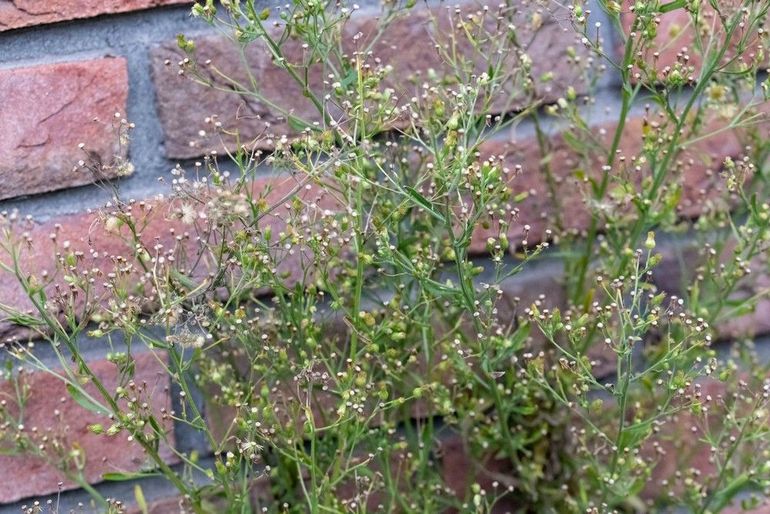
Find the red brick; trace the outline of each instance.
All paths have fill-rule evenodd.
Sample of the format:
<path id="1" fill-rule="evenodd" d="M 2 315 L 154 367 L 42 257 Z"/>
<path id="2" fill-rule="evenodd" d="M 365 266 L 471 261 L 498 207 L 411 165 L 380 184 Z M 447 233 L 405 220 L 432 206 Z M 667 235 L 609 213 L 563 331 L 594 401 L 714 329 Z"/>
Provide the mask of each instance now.
<path id="1" fill-rule="evenodd" d="M 63 257 L 70 254 L 82 253 L 77 265 L 78 270 L 98 269 L 103 274 L 96 279 L 90 300 L 93 304 L 102 304 L 113 296 L 102 286 L 107 280 L 106 275 L 117 267 L 115 257 L 125 257 L 133 266 L 132 277 L 141 276 L 139 264 L 132 247 L 130 232 L 126 226 L 108 228 L 106 224 L 115 208 L 102 209 L 99 213 L 88 213 L 64 216 L 40 223 L 17 220 L 11 230 L 12 245 L 19 250 L 20 271 L 46 286 L 49 307 L 56 309 L 57 288 L 67 296 L 68 287 L 60 270 L 64 267 Z M 188 255 L 196 255 L 203 245 L 196 239 L 209 225 L 199 220 L 193 225 L 184 225 L 177 215 L 183 200 L 166 199 L 136 202 L 124 209 L 130 212 L 140 230 L 140 240 L 149 254 L 156 255 L 155 245 L 164 245 L 160 252 L 164 254 L 170 250 L 185 250 Z M 291 194 L 323 208 L 329 203 L 329 197 L 319 194 L 317 188 L 300 188 L 293 177 L 274 177 L 255 181 L 251 185 L 254 196 L 265 193 L 268 205 L 276 204 Z M 10 305 L 21 311 L 32 311 L 33 306 L 16 277 L 10 273 L 0 272 L 0 298 L 5 305 Z M 282 204 L 275 212 L 261 218 L 260 227 L 271 226 L 274 234 L 278 234 L 285 225 L 281 217 L 284 208 Z M 3 320 L 0 324 L 0 337 L 8 339 L 25 335 L 26 331 Z M 282 260 L 278 266 L 279 270 L 300 273 L 297 261 L 299 254 Z M 144 308 L 151 291 L 146 290 L 136 300 L 138 308 Z M 81 293 L 74 301 L 79 312 L 85 301 Z M 0 261 L 7 263 L 11 262 L 9 256 L 2 251 Z M 195 271 L 203 276 L 206 272 L 202 263 Z M 130 284 L 128 277 L 125 283 Z"/>
<path id="2" fill-rule="evenodd" d="M 761 253 L 751 264 L 752 273 L 744 278 L 735 288 L 730 297 L 734 299 L 755 297 L 759 298 L 752 312 L 735 316 L 729 316 L 730 307 L 724 307 L 715 328 L 718 338 L 722 340 L 733 340 L 752 337 L 770 333 L 770 300 L 764 292 L 770 288 L 770 278 L 767 273 L 767 256 Z M 696 244 L 684 244 L 659 249 L 663 259 L 653 272 L 652 281 L 661 290 L 671 295 L 686 297 L 686 287 L 692 283 L 706 261 L 706 256 Z M 727 264 L 734 249 L 734 241 L 731 237 L 719 257 L 720 262 Z M 712 296 L 718 291 L 708 291 Z"/>
<path id="3" fill-rule="evenodd" d="M 750 401 L 743 402 L 739 400 L 738 414 L 733 413 L 735 396 L 748 398 L 758 395 L 766 378 L 755 370 L 753 379 L 748 374 L 740 372 L 724 382 L 709 378 L 700 378 L 687 394 L 696 395 L 709 412 L 707 416 L 693 413 L 688 409 L 669 416 L 659 418 L 659 429 L 642 449 L 641 457 L 654 464 L 653 471 L 641 495 L 648 499 L 659 498 L 663 495 L 679 496 L 683 493 L 687 480 L 691 478 L 708 488 L 713 488 L 719 481 L 719 469 L 713 458 L 712 446 L 706 439 L 714 439 L 721 435 L 726 438 L 723 431 L 728 429 L 724 424 L 724 420 L 736 415 L 739 419 L 748 415 L 754 404 Z M 762 514 L 770 512 L 766 497 L 759 491 L 753 491 L 749 488 L 738 493 L 731 505 L 721 512 L 736 514 L 743 512 Z M 732 460 L 740 470 L 749 456 L 744 452 L 758 450 L 755 443 L 745 439 L 744 444 L 739 446 Z M 740 499 L 747 499 L 750 495 L 759 495 L 761 502 L 756 508 L 744 511 L 740 507 Z M 760 413 L 756 421 L 768 423 L 768 415 Z M 732 424 L 727 434 L 736 435 L 741 431 Z M 717 453 L 718 459 L 724 459 L 725 445 Z M 748 387 L 737 385 L 741 380 L 748 383 Z M 655 440 L 659 444 L 656 450 L 652 444 Z M 708 430 L 709 438 L 703 430 Z"/>
<path id="4" fill-rule="evenodd" d="M 534 137 L 515 141 L 489 140 L 481 145 L 481 159 L 503 156 L 503 167 L 508 170 L 512 195 L 528 194 L 525 199 L 516 205 L 520 211 L 518 219 L 510 225 L 508 236 L 510 243 L 517 246 L 524 240 L 524 225 L 531 225 L 526 241 L 531 246 L 543 240 L 547 229 L 551 229 L 555 235 L 566 232 L 579 234 L 585 231 L 591 222 L 585 199 L 590 196 L 590 189 L 575 175 L 578 169 L 594 179 L 600 179 L 604 162 L 594 150 L 588 158 L 583 157 L 568 144 L 561 134 L 550 137 L 550 150 L 544 155 Z M 737 133 L 726 131 L 700 141 L 684 151 L 672 166 L 670 183 L 682 185 L 682 195 L 676 212 L 683 218 L 699 217 L 704 208 L 724 194 L 723 180 L 719 175 L 725 156 L 740 156 L 742 147 Z M 644 141 L 642 116 L 628 119 L 618 148 L 628 164 L 634 157 L 640 156 Z M 474 235 L 471 248 L 472 253 L 486 253 L 486 239 L 498 230 L 493 226 L 487 231 L 479 230 Z M 593 131 L 608 149 L 614 133 L 615 124 L 594 125 Z M 710 133 L 729 124 L 730 120 L 714 118 L 703 129 L 702 133 Z M 650 176 L 644 165 L 641 173 L 622 170 L 632 174 L 628 178 L 639 190 L 642 178 Z M 545 162 L 549 167 L 553 182 L 553 197 L 549 188 Z M 632 208 L 629 202 L 619 201 L 620 208 Z M 621 166 L 616 165 L 614 173 L 621 171 Z M 516 165 L 521 165 L 521 172 L 516 172 Z"/>
<path id="5" fill-rule="evenodd" d="M 167 5 L 191 3 L 191 0 L 44 0 L 2 0 L 0 4 L 0 32 L 23 27 L 46 24 L 69 20 L 88 18 L 100 15 L 133 11 Z"/>
<path id="6" fill-rule="evenodd" d="M 496 459 L 490 456 L 482 462 L 478 462 L 471 454 L 463 437 L 458 434 L 453 434 L 442 440 L 439 444 L 441 459 L 441 470 L 445 485 L 460 499 L 470 502 L 469 491 L 472 484 L 477 483 L 487 492 L 489 497 L 503 493 L 507 487 L 506 478 L 513 478 L 513 463 L 504 459 Z M 503 494 L 494 507 L 492 512 L 496 514 L 520 511 L 521 505 L 516 502 L 515 494 Z M 496 491 L 493 485 L 495 481 L 500 482 Z M 452 508 L 451 513 L 458 512 Z"/>
<path id="7" fill-rule="evenodd" d="M 249 141 L 263 134 L 291 135 L 295 133 L 281 114 L 256 100 L 208 88 L 178 74 L 178 62 L 184 58 L 175 41 L 169 41 L 152 51 L 154 81 L 156 86 L 159 112 L 166 138 L 165 142 L 166 154 L 172 158 L 186 158 L 198 156 L 209 150 L 235 147 L 235 138 L 229 135 L 217 133 L 204 123 L 205 118 L 216 115 L 226 130 L 238 129 L 242 141 Z M 430 23 L 429 10 L 416 8 L 390 25 L 374 46 L 373 53 L 382 63 L 394 66 L 386 85 L 394 88 L 399 98 L 406 100 L 416 93 L 422 80 L 418 78 L 432 68 L 438 74 L 447 74 L 447 66 L 434 49 L 435 30 Z M 575 77 L 577 66 L 567 54 L 567 47 L 581 48 L 574 33 L 562 27 L 550 13 L 542 14 L 543 26 L 534 36 L 531 32 L 533 9 L 515 6 L 521 41 L 532 40 L 525 50 L 532 59 L 536 96 L 551 102 L 570 85 L 582 89 Z M 255 42 L 246 48 L 246 56 L 262 94 L 273 103 L 291 110 L 293 115 L 311 121 L 320 121 L 317 112 L 309 100 L 303 96 L 301 89 L 287 74 L 272 65 L 270 54 L 261 43 Z M 210 66 L 243 84 L 250 83 L 236 48 L 225 38 L 209 37 L 194 41 L 198 50 L 197 61 L 204 75 L 211 75 Z M 361 14 L 346 25 L 342 42 L 349 54 L 365 45 L 375 32 L 376 18 Z M 485 59 L 470 51 L 468 42 L 458 37 L 458 52 L 474 59 L 478 71 L 486 71 Z M 288 62 L 295 62 L 303 56 L 300 42 L 290 39 L 282 49 Z M 448 32 L 451 23 L 446 9 L 437 8 L 433 12 L 438 18 L 438 32 Z M 318 90 L 324 77 L 321 68 L 312 68 L 310 75 L 311 89 Z M 272 144 L 263 138 L 254 143 L 260 148 L 271 148 Z M 547 72 L 553 72 L 554 78 L 550 81 L 539 80 Z M 360 32 L 364 36 L 356 40 L 353 36 Z M 209 132 L 203 136 L 198 133 L 203 129 Z M 265 129 L 265 122 L 270 122 L 270 129 Z"/>
<path id="8" fill-rule="evenodd" d="M 74 168 L 79 160 L 90 161 L 96 156 L 104 164 L 110 164 L 116 155 L 125 156 L 125 144 L 121 149 L 114 116 L 115 112 L 125 113 L 128 84 L 126 61 L 122 58 L 104 58 L 94 60 L 63 63 L 0 70 L 0 164 L 0 199 L 66 188 L 94 182 L 95 178 L 88 171 Z M 106 176 L 116 176 L 117 170 L 106 170 Z M 86 145 L 84 149 L 77 147 L 81 142 Z"/>
<path id="9" fill-rule="evenodd" d="M 749 339 L 756 336 L 770 333 L 770 299 L 767 293 L 770 289 L 769 260 L 767 252 L 760 252 L 749 265 L 751 273 L 743 278 L 733 292 L 730 299 L 747 299 L 753 297 L 757 298 L 756 304 L 751 312 L 737 316 L 729 315 L 730 309 L 726 307 L 722 314 L 723 318 L 718 325 L 720 336 L 724 339 Z M 734 256 L 736 249 L 736 240 L 730 236 L 720 256 L 720 261 L 724 263 Z"/>
<path id="10" fill-rule="evenodd" d="M 30 394 L 23 419 L 26 431 L 36 441 L 41 441 L 43 436 L 49 436 L 49 449 L 54 446 L 53 440 L 61 441 L 61 452 L 65 454 L 79 445 L 85 456 L 85 476 L 90 483 L 100 482 L 105 472 L 136 471 L 143 469 L 148 462 L 148 458 L 138 444 L 128 441 L 126 431 L 114 436 L 94 434 L 88 429 L 89 425 L 100 423 L 106 428 L 112 424 L 108 418 L 89 411 L 79 405 L 70 397 L 61 380 L 47 373 L 35 371 L 26 376 L 26 383 L 30 385 Z M 63 490 L 77 487 L 51 464 L 42 459 L 23 454 L 18 456 L 0 455 L 0 503 L 12 502 L 23 498 L 43 495 L 56 492 L 60 481 L 64 483 Z M 168 376 L 157 357 L 148 353 L 136 355 L 136 373 L 133 379 L 137 384 L 147 383 L 148 393 L 142 400 L 148 402 L 157 415 L 161 409 L 171 410 L 170 398 L 167 393 L 169 382 Z M 118 373 L 115 365 L 107 361 L 98 361 L 91 364 L 93 370 L 110 391 L 118 385 Z M 175 458 L 168 447 L 163 445 L 160 453 L 167 462 L 174 462 Z M 0 385 L 3 396 L 10 393 L 14 398 L 10 383 Z M 88 386 L 95 398 L 99 398 L 94 386 Z M 13 403 L 9 401 L 9 411 L 16 412 Z M 167 431 L 173 430 L 170 420 L 166 426 Z M 168 435 L 173 443 L 173 432 Z M 36 428 L 38 434 L 31 434 Z"/>
<path id="11" fill-rule="evenodd" d="M 14 238 L 11 243 L 18 248 L 20 268 L 22 273 L 44 283 L 45 277 L 56 277 L 47 284 L 46 290 L 50 302 L 54 302 L 56 286 L 67 291 L 65 280 L 58 271 L 63 266 L 62 260 L 65 255 L 83 252 L 84 258 L 79 268 L 85 269 L 96 268 L 107 274 L 116 267 L 114 256 L 125 256 L 133 264 L 137 264 L 129 244 L 121 238 L 129 235 L 126 228 L 114 232 L 104 229 L 105 216 L 86 213 L 61 217 L 41 224 L 27 223 L 13 228 Z M 143 240 L 146 245 L 152 245 L 156 243 L 175 244 L 173 237 L 167 229 L 175 227 L 173 223 L 165 224 L 163 206 L 149 202 L 143 207 L 136 206 L 130 210 L 140 222 L 144 221 L 148 223 L 143 232 Z M 33 312 L 33 306 L 15 276 L 5 272 L 0 274 L 0 295 L 6 305 L 12 305 L 21 310 Z M 6 322 L 1 325 L 0 332 L 7 337 L 12 337 L 19 334 L 19 328 Z M 104 295 L 102 284 L 106 279 L 102 277 L 94 295 Z M 22 237 L 29 237 L 30 245 L 21 242 Z M 10 263 L 8 255 L 1 255 L 0 259 Z M 82 297 L 77 300 L 78 308 L 83 306 Z"/>
<path id="12" fill-rule="evenodd" d="M 29 273 L 41 274 L 45 270 L 53 274 L 56 261 L 56 252 L 61 250 L 47 236 L 58 231 L 57 240 L 60 244 L 69 240 L 72 250 L 84 251 L 87 264 L 107 271 L 113 266 L 111 255 L 130 255 L 129 247 L 119 238 L 104 229 L 95 216 L 86 214 L 66 217 L 26 228 L 34 245 L 22 253 L 23 269 Z M 543 172 L 539 169 L 542 156 L 536 144 L 531 141 L 512 143 L 490 141 L 482 147 L 482 157 L 493 155 L 505 155 L 505 165 L 511 169 L 517 164 L 522 164 L 522 172 L 511 179 L 511 187 L 514 194 L 527 191 L 531 193 L 519 206 L 521 211 L 519 221 L 513 224 L 509 237 L 514 245 L 523 237 L 523 224 L 531 224 L 529 238 L 531 245 L 543 239 L 545 228 L 554 227 L 553 204 L 548 197 Z M 738 155 L 740 147 L 737 139 L 731 136 L 713 141 L 709 139 L 692 149 L 681 158 L 684 190 L 679 213 L 684 217 L 696 217 L 706 200 L 721 193 L 717 171 L 723 155 Z M 564 230 L 581 231 L 587 227 L 589 218 L 580 194 L 574 194 L 578 184 L 572 173 L 579 164 L 577 157 L 560 136 L 553 138 L 552 170 L 557 183 L 557 195 L 566 225 Z M 155 206 L 151 201 L 144 209 L 134 206 L 135 215 L 148 218 L 142 238 L 149 247 L 160 241 L 168 249 L 177 244 L 168 229 L 175 229 L 179 235 L 187 229 L 177 220 L 167 220 L 174 207 L 165 203 Z M 629 160 L 638 152 L 641 145 L 641 119 L 630 119 L 621 144 L 624 154 Z M 5 302 L 27 309 L 30 304 L 11 276 L 4 274 L 0 276 L 0 291 Z M 271 184 L 276 188 L 271 194 L 273 199 L 282 198 L 296 187 L 296 181 L 278 178 L 258 180 L 253 186 L 256 191 Z M 490 234 L 479 231 L 473 239 L 472 252 L 485 253 L 486 237 Z M 322 200 L 318 188 L 314 185 L 310 191 L 303 191 L 304 198 L 314 198 L 319 205 L 329 204 L 329 199 Z M 277 233 L 282 225 L 280 215 L 267 217 L 263 222 L 274 226 L 273 232 Z M 0 325 L 0 334 L 7 336 L 19 333 L 14 327 Z M 285 270 L 296 270 L 296 265 L 291 259 L 281 263 Z M 678 283 L 666 275 L 666 279 L 669 285 Z M 762 309 L 767 306 L 761 306 L 758 316 L 761 326 Z M 193 241 L 187 241 L 191 248 L 197 248 Z M 97 258 L 90 259 L 91 252 L 97 252 Z M 559 293 L 557 303 L 561 303 L 563 293 Z M 600 164 L 594 163 L 592 169 L 598 169 Z M 56 231 L 55 224 L 60 223 L 61 227 Z M 522 305 L 529 306 L 531 299 Z"/>
<path id="13" fill-rule="evenodd" d="M 499 284 L 504 293 L 497 305 L 496 317 L 501 325 L 507 327 L 526 317 L 525 311 L 536 301 L 543 308 L 551 309 L 558 308 L 563 309 L 567 304 L 559 265 L 543 265 L 536 271 L 511 278 Z M 335 412 L 341 401 L 336 393 L 315 389 L 312 394 L 290 382 L 284 382 L 273 391 L 270 398 L 280 406 L 276 413 L 277 419 L 284 423 L 295 421 L 300 424 L 307 420 L 302 407 L 310 404 L 314 419 L 321 423 L 328 419 L 328 412 Z M 235 408 L 224 404 L 217 388 L 211 388 L 206 396 L 210 425 L 216 439 L 222 439 L 229 431 L 236 414 Z M 441 355 L 435 355 L 431 364 L 419 357 L 416 364 L 403 371 L 402 376 L 407 377 L 411 374 L 422 377 L 425 382 L 437 381 L 449 385 L 456 376 L 438 370 L 434 365 L 442 360 Z M 324 321 L 324 341 L 334 349 L 345 344 L 349 336 L 347 325 L 340 315 Z M 402 412 L 412 419 L 424 419 L 435 415 L 432 401 L 424 398 L 409 401 Z M 595 372 L 602 373 L 614 364 L 603 345 L 598 349 L 605 350 L 602 354 L 597 353 L 589 355 L 597 361 Z M 538 328 L 532 328 L 527 342 L 530 348 L 542 348 L 547 344 Z M 457 330 L 457 326 L 448 328 L 435 318 L 433 327 L 437 337 L 449 330 Z M 241 367 L 248 364 L 241 351 L 237 349 L 231 352 L 231 356 Z M 458 329 L 474 335 L 472 327 L 470 323 Z M 447 348 L 435 347 L 435 352 L 444 352 Z M 241 368 L 240 373 L 248 371 Z"/>
<path id="14" fill-rule="evenodd" d="M 642 62 L 650 69 L 650 74 L 642 73 L 648 80 L 661 80 L 665 78 L 669 68 L 673 69 L 677 63 L 684 64 L 683 70 L 693 67 L 685 76 L 699 77 L 704 55 L 698 52 L 695 42 L 695 29 L 692 17 L 683 7 L 669 12 L 655 15 L 658 21 L 656 35 L 651 48 L 642 56 Z M 701 13 L 699 21 L 710 32 L 703 37 L 707 40 L 713 36 L 720 46 L 725 39 L 726 33 L 714 10 L 706 2 L 700 3 Z M 756 61 L 756 57 L 765 51 L 756 34 L 756 30 L 746 49 L 731 66 L 741 63 L 751 65 Z M 635 15 L 627 9 L 621 16 L 622 26 L 625 34 L 629 34 L 634 28 Z M 736 56 L 738 42 L 743 33 L 739 30 L 730 42 L 731 49 L 729 49 L 722 61 L 725 65 Z M 743 3 L 732 0 L 722 0 L 719 4 L 725 14 L 731 18 L 734 9 L 742 7 Z M 622 46 L 617 49 L 617 59 L 622 59 L 624 51 Z M 626 0 L 625 5 L 628 9 L 634 4 L 634 0 Z M 716 32 L 712 34 L 712 28 L 716 28 Z M 657 51 L 658 57 L 653 56 Z M 641 69 L 637 65 L 636 70 Z"/>

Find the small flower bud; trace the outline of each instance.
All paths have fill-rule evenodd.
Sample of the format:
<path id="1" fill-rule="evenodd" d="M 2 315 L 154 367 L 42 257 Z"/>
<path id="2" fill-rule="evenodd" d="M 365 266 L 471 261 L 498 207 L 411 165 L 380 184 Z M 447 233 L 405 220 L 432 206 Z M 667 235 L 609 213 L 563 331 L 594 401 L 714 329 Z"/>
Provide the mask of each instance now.
<path id="1" fill-rule="evenodd" d="M 649 231 L 645 242 L 645 247 L 649 250 L 651 250 L 655 248 L 656 244 L 655 239 L 655 235 L 653 231 Z"/>

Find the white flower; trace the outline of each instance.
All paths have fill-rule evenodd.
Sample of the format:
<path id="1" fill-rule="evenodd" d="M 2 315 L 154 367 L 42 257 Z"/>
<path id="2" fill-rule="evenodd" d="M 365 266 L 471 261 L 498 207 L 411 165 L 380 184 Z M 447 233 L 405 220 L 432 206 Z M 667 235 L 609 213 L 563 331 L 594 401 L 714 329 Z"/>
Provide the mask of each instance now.
<path id="1" fill-rule="evenodd" d="M 120 228 L 123 224 L 122 220 L 115 216 L 109 216 L 105 221 L 104 225 L 106 230 L 113 233 L 118 232 Z"/>
<path id="2" fill-rule="evenodd" d="M 197 216 L 196 212 L 192 205 L 188 204 L 182 204 L 180 211 L 180 217 L 181 221 L 185 224 L 193 224 Z"/>

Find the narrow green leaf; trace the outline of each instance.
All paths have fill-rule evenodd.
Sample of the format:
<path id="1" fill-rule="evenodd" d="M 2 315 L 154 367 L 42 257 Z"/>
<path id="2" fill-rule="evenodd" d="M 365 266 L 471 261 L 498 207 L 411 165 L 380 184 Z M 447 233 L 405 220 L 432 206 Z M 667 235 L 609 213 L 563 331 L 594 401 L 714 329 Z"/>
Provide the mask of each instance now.
<path id="1" fill-rule="evenodd" d="M 515 195 L 513 199 L 515 203 L 519 203 L 526 199 L 529 195 L 529 191 L 523 191 Z"/>
<path id="2" fill-rule="evenodd" d="M 511 344 L 512 348 L 517 349 L 521 348 L 523 344 L 529 336 L 531 329 L 531 325 L 527 322 L 526 322 L 520 326 L 513 335 L 511 339 Z"/>
<path id="3" fill-rule="evenodd" d="M 289 126 L 293 131 L 300 132 L 304 131 L 307 128 L 318 130 L 300 118 L 290 115 L 287 118 Z"/>
<path id="4" fill-rule="evenodd" d="M 446 222 L 444 216 L 439 213 L 435 208 L 432 203 L 421 194 L 412 187 L 408 186 L 404 188 L 414 202 L 427 211 L 434 217 L 444 223 Z"/>
<path id="5" fill-rule="evenodd" d="M 82 407 L 92 412 L 102 415 L 109 415 L 106 409 L 92 400 L 81 391 L 71 384 L 67 383 L 66 388 L 72 398 Z"/>
<path id="6" fill-rule="evenodd" d="M 754 484 L 745 473 L 736 477 L 721 489 L 715 493 L 709 506 L 709 511 L 714 512 L 720 512 L 733 502 L 732 501 L 736 495 Z"/>
<path id="7" fill-rule="evenodd" d="M 619 443 L 619 447 L 621 450 L 628 449 L 633 449 L 639 445 L 644 439 L 648 437 L 651 432 L 651 421 L 648 420 L 629 426 L 622 432 Z"/>
<path id="8" fill-rule="evenodd" d="M 186 275 L 175 269 L 171 269 L 171 276 L 184 287 L 189 290 L 193 290 L 196 289 L 197 285 L 195 282 Z"/>
<path id="9" fill-rule="evenodd" d="M 160 436 L 164 436 L 165 432 L 158 423 L 154 416 L 149 416 L 148 421 L 152 428 L 154 429 L 155 433 L 159 435 Z"/>
<path id="10" fill-rule="evenodd" d="M 136 484 L 134 488 L 134 494 L 138 508 L 142 514 L 148 514 L 148 507 L 140 485 Z"/>
<path id="11" fill-rule="evenodd" d="M 358 73 L 356 69 L 351 69 L 348 73 L 340 82 L 342 88 L 346 88 L 355 82 L 358 78 Z"/>
<path id="12" fill-rule="evenodd" d="M 157 476 L 161 476 L 161 473 L 155 472 L 109 472 L 102 475 L 102 479 L 108 481 L 126 481 L 144 478 Z"/>
<path id="13" fill-rule="evenodd" d="M 683 8 L 686 4 L 686 0 L 676 0 L 663 5 L 659 8 L 661 13 L 666 13 L 678 9 Z"/>

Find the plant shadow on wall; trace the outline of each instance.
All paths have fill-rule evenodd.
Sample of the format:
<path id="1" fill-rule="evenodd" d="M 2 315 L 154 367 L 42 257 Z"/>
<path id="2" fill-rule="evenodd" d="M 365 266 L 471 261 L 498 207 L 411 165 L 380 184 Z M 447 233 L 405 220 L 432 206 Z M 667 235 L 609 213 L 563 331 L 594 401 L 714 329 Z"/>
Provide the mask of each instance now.
<path id="1" fill-rule="evenodd" d="M 104 437 L 129 437 L 147 453 L 147 473 L 110 473 L 110 480 L 161 474 L 178 489 L 188 512 L 627 512 L 668 511 L 704 513 L 758 505 L 770 492 L 770 447 L 767 369 L 734 325 L 768 297 L 761 275 L 768 272 L 767 133 L 765 110 L 766 16 L 770 1 L 598 2 L 623 46 L 615 53 L 586 5 L 543 1 L 431 6 L 385 3 L 376 18 L 349 4 L 300 0 L 281 8 L 260 10 L 249 0 L 194 5 L 193 14 L 220 29 L 232 42 L 226 53 L 180 35 L 180 56 L 167 66 L 207 94 L 213 89 L 238 98 L 239 112 L 213 115 L 200 135 L 217 148 L 189 169 L 175 168 L 165 198 L 141 203 L 115 197 L 100 213 L 84 248 L 40 235 L 30 221 L 15 214 L 4 217 L 3 270 L 17 277 L 30 308 L 1 305 L 11 322 L 28 328 L 29 341 L 47 340 L 60 364 L 49 367 L 24 340 L 5 345 L 21 365 L 54 373 L 80 405 L 104 418 L 90 429 Z M 121 510 L 87 483 L 81 456 L 55 438 L 22 428 L 30 388 L 26 375 L 9 366 L 6 375 L 14 391 L 0 405 L 2 451 L 42 457 L 91 492 L 102 510 Z M 151 389 L 136 378 L 139 356 L 154 356 L 179 392 L 179 409 L 154 411 Z M 83 346 L 93 339 L 126 341 L 110 358 L 118 370 L 117 383 L 107 383 L 89 363 Z M 174 446 L 172 422 L 203 433 L 213 453 L 213 467 Z M 564 30 L 574 32 L 574 46 L 553 50 L 569 75 L 556 76 L 553 62 L 536 62 L 535 46 Z M 603 109 L 599 83 L 607 72 L 619 79 L 617 108 Z M 25 266 L 29 255 L 45 250 L 55 255 L 56 269 L 45 274 Z M 398 56 L 411 45 L 424 45 L 424 70 Z M 100 253 L 98 240 L 124 241 L 122 255 Z M 545 280 L 538 274 L 546 262 L 560 264 L 564 274 Z M 261 87 L 265 74 L 283 77 L 280 88 Z M 533 136 L 512 140 L 516 128 L 530 127 Z M 267 165 L 283 173 L 265 178 L 257 172 Z M 118 128 L 125 139 L 132 126 L 124 121 Z M 83 163 L 99 177 L 99 164 Z"/>

